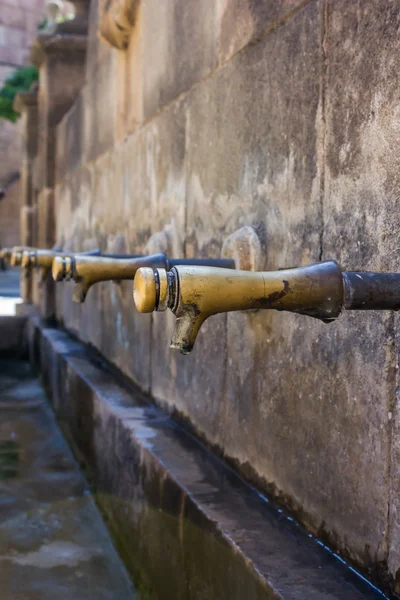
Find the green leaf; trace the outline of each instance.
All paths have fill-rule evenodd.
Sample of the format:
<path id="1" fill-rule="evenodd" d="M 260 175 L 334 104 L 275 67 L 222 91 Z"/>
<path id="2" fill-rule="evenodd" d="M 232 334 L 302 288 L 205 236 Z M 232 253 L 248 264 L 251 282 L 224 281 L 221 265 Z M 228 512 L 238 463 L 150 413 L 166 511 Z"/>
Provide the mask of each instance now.
<path id="1" fill-rule="evenodd" d="M 20 115 L 13 108 L 13 104 L 15 96 L 18 92 L 29 91 L 29 90 L 34 82 L 38 81 L 39 75 L 37 68 L 32 65 L 19 68 L 9 75 L 4 82 L 3 86 L 0 90 L 0 119 L 2 118 L 16 123 Z"/>

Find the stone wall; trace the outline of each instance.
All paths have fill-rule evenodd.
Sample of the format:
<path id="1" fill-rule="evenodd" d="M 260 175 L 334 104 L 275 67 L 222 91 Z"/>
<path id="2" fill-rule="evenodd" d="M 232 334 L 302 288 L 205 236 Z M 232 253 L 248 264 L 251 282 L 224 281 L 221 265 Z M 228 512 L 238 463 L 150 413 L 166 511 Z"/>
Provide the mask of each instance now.
<path id="1" fill-rule="evenodd" d="M 20 181 L 16 180 L 7 190 L 6 194 L 0 201 L 0 243 L 1 247 L 13 247 L 19 243 L 20 235 Z"/>
<path id="2" fill-rule="evenodd" d="M 76 101 L 57 127 L 55 203 L 56 241 L 66 248 L 142 252 L 157 247 L 154 235 L 163 230 L 164 247 L 170 255 L 219 257 L 225 237 L 243 225 L 253 225 L 266 249 L 262 269 L 288 267 L 333 258 L 348 270 L 399 270 L 396 200 L 400 190 L 400 115 L 398 92 L 400 11 L 396 2 L 375 0 L 291 0 L 256 2 L 249 0 L 148 0 L 139 4 L 127 51 L 108 48 L 97 39 L 98 3 L 92 0 L 85 83 Z M 108 282 L 91 288 L 84 306 L 72 304 L 71 284 L 57 284 L 57 317 L 67 328 L 97 349 L 238 468 L 247 478 L 280 502 L 311 530 L 381 583 L 386 582 L 400 593 L 399 461 L 398 354 L 397 316 L 389 313 L 348 314 L 329 326 L 305 317 L 269 311 L 255 311 L 213 317 L 203 326 L 192 354 L 185 357 L 168 348 L 174 321 L 172 314 L 139 315 L 133 306 L 131 282 L 118 286 Z"/>
<path id="3" fill-rule="evenodd" d="M 0 0 L 0 87 L 8 76 L 18 67 L 29 64 L 29 58 L 30 48 L 37 33 L 37 26 L 43 18 L 43 8 L 46 0 Z M 8 185 L 20 168 L 21 158 L 21 130 L 18 125 L 4 119 L 0 119 L 0 189 Z M 4 246 L 9 245 L 13 246 L 19 244 L 19 186 L 13 184 L 7 191 L 5 196 L 0 203 L 0 244 Z"/>

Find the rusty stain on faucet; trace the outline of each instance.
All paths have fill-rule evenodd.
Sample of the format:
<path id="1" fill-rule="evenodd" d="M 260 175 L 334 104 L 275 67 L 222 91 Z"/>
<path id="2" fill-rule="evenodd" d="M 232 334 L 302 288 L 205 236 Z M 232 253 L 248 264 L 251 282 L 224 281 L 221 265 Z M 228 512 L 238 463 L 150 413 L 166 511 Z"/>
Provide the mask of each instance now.
<path id="1" fill-rule="evenodd" d="M 254 301 L 254 308 L 271 308 L 275 302 L 279 302 L 279 300 L 285 297 L 290 291 L 289 281 L 283 280 L 282 282 L 284 286 L 282 291 L 278 292 L 274 292 L 263 298 L 260 298 Z"/>

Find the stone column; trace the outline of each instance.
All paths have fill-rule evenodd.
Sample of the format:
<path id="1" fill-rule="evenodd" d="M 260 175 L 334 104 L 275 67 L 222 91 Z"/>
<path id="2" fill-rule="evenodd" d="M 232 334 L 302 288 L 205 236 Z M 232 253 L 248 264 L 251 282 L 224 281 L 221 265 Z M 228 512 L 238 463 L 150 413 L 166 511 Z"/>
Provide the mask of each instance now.
<path id="1" fill-rule="evenodd" d="M 85 70 L 85 58 L 87 42 L 87 37 L 78 26 L 78 33 L 73 33 L 71 29 L 74 22 L 72 20 L 67 34 L 58 29 L 50 34 L 46 33 L 40 34 L 32 49 L 31 60 L 39 69 L 38 124 L 39 131 L 38 142 L 38 171 L 39 175 L 38 212 L 38 236 L 37 243 L 40 248 L 52 248 L 56 241 L 55 236 L 56 226 L 54 202 L 54 195 L 56 160 L 56 126 L 72 105 L 76 98 L 84 82 Z M 51 318 L 54 314 L 54 285 L 50 278 L 43 287 L 41 306 L 42 315 Z"/>
<path id="2" fill-rule="evenodd" d="M 21 245 L 28 246 L 35 246 L 36 242 L 35 219 L 35 213 L 37 209 L 37 201 L 33 182 L 34 174 L 34 164 L 38 149 L 38 93 L 36 89 L 28 92 L 22 92 L 17 94 L 14 102 L 14 109 L 21 114 L 22 146 L 22 157 L 20 191 L 21 204 L 20 215 L 20 239 Z M 32 304 L 32 280 L 30 272 L 21 271 L 21 296 L 26 304 Z"/>

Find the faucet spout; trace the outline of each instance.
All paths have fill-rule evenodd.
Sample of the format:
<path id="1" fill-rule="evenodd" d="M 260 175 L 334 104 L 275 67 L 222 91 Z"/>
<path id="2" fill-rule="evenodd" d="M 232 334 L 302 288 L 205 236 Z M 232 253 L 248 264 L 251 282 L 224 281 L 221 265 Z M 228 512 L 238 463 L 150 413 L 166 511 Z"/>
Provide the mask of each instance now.
<path id="1" fill-rule="evenodd" d="M 158 254 L 149 256 L 137 255 L 127 255 L 123 258 L 119 255 L 108 255 L 92 256 L 76 255 L 65 257 L 59 255 L 54 259 L 52 267 L 52 274 L 55 281 L 69 280 L 73 280 L 76 284 L 73 295 L 73 301 L 80 303 L 84 302 L 87 294 L 92 285 L 101 282 L 108 281 L 119 282 L 125 280 L 133 280 L 137 270 L 141 267 L 149 265 L 156 267 L 166 266 L 166 258 L 164 254 Z"/>
<path id="2" fill-rule="evenodd" d="M 175 326 L 170 345 L 171 348 L 179 350 L 180 353 L 185 355 L 190 353 L 194 346 L 198 334 L 202 325 L 209 315 L 203 314 L 194 314 L 189 311 L 188 312 L 177 317 Z"/>
<path id="3" fill-rule="evenodd" d="M 139 312 L 147 312 L 165 310 L 168 306 L 177 318 L 171 346 L 186 354 L 190 352 L 203 322 L 212 315 L 224 312 L 253 309 L 273 309 L 292 312 L 310 316 L 329 323 L 340 315 L 344 299 L 344 287 L 341 269 L 335 261 L 327 261 L 310 266 L 271 272 L 254 272 L 208 267 L 175 266 L 167 274 L 162 268 L 152 272 L 148 269 L 140 269 L 135 277 L 134 286 L 134 299 Z"/>
<path id="4" fill-rule="evenodd" d="M 4 263 L 9 264 L 11 259 L 11 257 L 13 250 L 12 248 L 2 248 L 0 251 L 0 261 L 1 259 Z"/>
<path id="5" fill-rule="evenodd" d="M 59 253 L 61 252 L 56 250 L 34 249 L 29 249 L 22 253 L 21 265 L 23 269 L 40 268 L 42 272 L 41 278 L 42 282 L 46 279 L 52 268 L 53 259 L 59 256 L 65 258 L 70 257 L 72 253 Z M 94 256 L 99 254 L 99 250 L 94 250 L 82 253 L 83 255 Z"/>
<path id="6" fill-rule="evenodd" d="M 83 303 L 91 286 L 102 281 L 112 281 L 116 283 L 125 280 L 133 280 L 138 269 L 147 267 L 152 269 L 161 268 L 168 271 L 173 265 L 214 265 L 224 267 L 228 269 L 233 269 L 235 265 L 231 259 L 168 259 L 164 253 L 150 255 L 130 255 L 104 255 L 93 257 L 75 255 L 69 258 L 57 257 L 53 262 L 52 272 L 54 280 L 72 279 L 76 284 L 73 296 L 74 301 Z"/>
<path id="7" fill-rule="evenodd" d="M 335 261 L 330 260 L 308 266 L 271 272 L 252 272 L 236 270 L 232 271 L 220 268 L 176 266 L 168 273 L 162 269 L 153 270 L 144 268 L 138 271 L 134 283 L 134 299 L 139 312 L 163 311 L 170 308 L 177 318 L 171 346 L 186 354 L 191 351 L 202 323 L 212 315 L 223 312 L 252 309 L 273 309 L 301 314 L 316 318 L 328 323 L 336 319 L 343 310 L 400 310 L 400 273 L 343 272 Z"/>
<path id="8" fill-rule="evenodd" d="M 22 260 L 24 252 L 28 251 L 31 249 L 27 247 L 15 247 L 11 249 L 11 253 L 9 253 L 9 249 L 6 249 L 6 258 L 12 267 L 22 266 Z"/>

